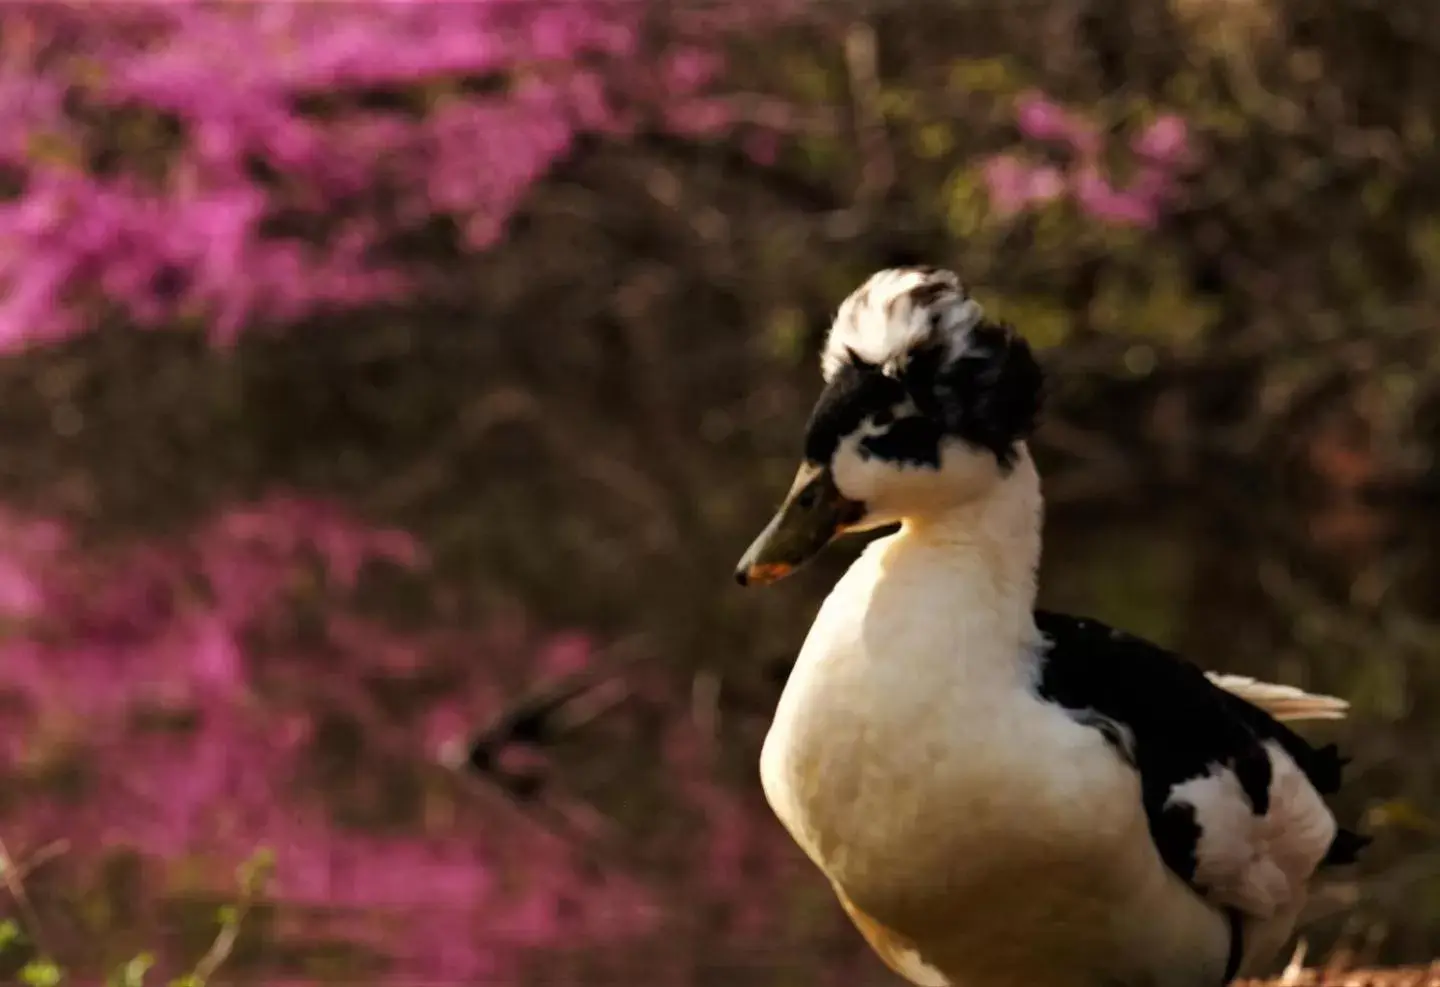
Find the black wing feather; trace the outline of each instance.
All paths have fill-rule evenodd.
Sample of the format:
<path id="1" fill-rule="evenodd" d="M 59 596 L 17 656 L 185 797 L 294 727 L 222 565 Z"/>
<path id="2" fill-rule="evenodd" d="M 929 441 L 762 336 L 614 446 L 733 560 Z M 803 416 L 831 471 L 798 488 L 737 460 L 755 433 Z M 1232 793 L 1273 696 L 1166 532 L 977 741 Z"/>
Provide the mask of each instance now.
<path id="1" fill-rule="evenodd" d="M 1197 845 L 1201 834 L 1193 809 L 1184 803 L 1166 805 L 1175 787 L 1221 766 L 1232 770 L 1256 815 L 1267 813 L 1272 769 L 1264 742 L 1274 740 L 1289 754 L 1318 791 L 1326 795 L 1337 791 L 1344 762 L 1333 745 L 1316 748 L 1255 705 L 1217 686 L 1198 667 L 1158 645 L 1090 619 L 1037 610 L 1035 623 L 1049 645 L 1041 663 L 1040 695 L 1074 713 L 1081 722 L 1112 721 L 1128 730 L 1133 742 L 1128 753 L 1139 773 L 1145 810 L 1155 844 L 1168 867 L 1194 887 Z M 1333 865 L 1351 862 L 1368 839 L 1340 829 L 1324 862 Z"/>

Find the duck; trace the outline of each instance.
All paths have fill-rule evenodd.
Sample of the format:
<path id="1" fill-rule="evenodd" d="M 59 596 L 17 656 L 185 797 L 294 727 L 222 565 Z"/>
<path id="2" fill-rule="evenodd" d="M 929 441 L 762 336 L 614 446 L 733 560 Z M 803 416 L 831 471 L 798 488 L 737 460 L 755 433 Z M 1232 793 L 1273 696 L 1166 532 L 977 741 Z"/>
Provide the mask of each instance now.
<path id="1" fill-rule="evenodd" d="M 736 581 L 750 587 L 782 580 L 843 535 L 894 527 L 867 545 L 823 600 L 782 691 L 760 753 L 760 786 L 778 821 L 822 874 L 865 941 L 893 972 L 919 987 L 1217 987 L 1265 969 L 1294 933 L 1309 891 L 1322 871 L 1354 863 L 1368 839 L 1339 825 L 1325 798 L 1339 791 L 1344 760 L 1334 744 L 1314 747 L 1286 724 L 1345 717 L 1345 700 L 1242 676 L 1210 674 L 1168 649 L 1096 620 L 1036 608 L 1044 500 L 1029 445 L 1043 405 L 1044 375 L 1028 343 L 1011 324 L 990 320 L 955 271 L 920 265 L 879 270 L 840 304 L 820 353 L 823 387 L 805 428 L 802 460 L 788 494 L 736 567 Z"/>

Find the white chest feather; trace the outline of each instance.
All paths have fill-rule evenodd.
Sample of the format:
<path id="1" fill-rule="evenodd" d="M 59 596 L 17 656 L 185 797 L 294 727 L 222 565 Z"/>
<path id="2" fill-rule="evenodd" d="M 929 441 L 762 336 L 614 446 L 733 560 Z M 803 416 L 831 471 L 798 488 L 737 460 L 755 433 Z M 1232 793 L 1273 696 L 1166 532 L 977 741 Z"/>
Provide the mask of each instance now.
<path id="1" fill-rule="evenodd" d="M 945 556 L 888 540 L 873 545 L 841 581 L 821 609 L 782 698 L 762 756 L 762 780 L 773 809 L 812 858 L 833 879 L 850 888 L 872 888 L 877 896 L 934 876 L 963 881 L 967 867 L 978 884 L 992 879 L 995 861 L 1003 858 L 1010 878 L 1030 866 L 1051 873 L 1067 859 L 1106 859 L 1092 847 L 1135 838 L 1144 828 L 1135 777 L 1107 748 L 1102 737 L 1035 696 L 1028 650 L 1032 631 L 1027 597 L 1019 607 L 1004 587 L 943 562 Z"/>
<path id="2" fill-rule="evenodd" d="M 876 543 L 848 572 L 822 607 L 783 695 L 762 754 L 761 780 L 772 809 L 828 879 L 891 967 L 921 987 L 943 987 L 963 968 L 966 983 L 999 987 L 1067 978 L 1078 983 L 1149 982 L 1151 971 L 1173 969 L 1183 974 L 1153 983 L 1189 987 L 1218 981 L 1228 942 L 1223 921 L 1164 868 L 1149 839 L 1137 777 L 1096 732 L 1036 696 L 1031 683 L 1029 594 L 1019 610 L 1007 589 L 958 569 L 948 572 L 932 557 L 889 541 Z M 872 921 L 890 930 L 876 939 Z"/>
<path id="3" fill-rule="evenodd" d="M 1137 773 L 1097 731 L 1038 695 L 1039 643 L 1033 610 L 1039 549 L 1038 487 L 1027 459 L 1012 478 L 1022 494 L 978 504 L 976 514 L 926 526 L 908 522 L 898 535 L 874 543 L 843 577 L 819 611 L 780 701 L 761 756 L 761 779 L 769 804 L 794 838 L 837 889 L 842 905 L 891 969 L 922 987 L 992 987 L 1051 982 L 1207 987 L 1221 980 L 1230 944 L 1225 918 L 1167 868 L 1150 836 Z"/>

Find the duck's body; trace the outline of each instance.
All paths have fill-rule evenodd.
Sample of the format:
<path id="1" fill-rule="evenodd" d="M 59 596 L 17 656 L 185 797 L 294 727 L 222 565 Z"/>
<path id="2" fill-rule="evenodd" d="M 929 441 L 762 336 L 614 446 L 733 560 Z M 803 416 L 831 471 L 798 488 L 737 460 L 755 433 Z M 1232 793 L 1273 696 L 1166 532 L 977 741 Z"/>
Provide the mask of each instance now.
<path id="1" fill-rule="evenodd" d="M 1029 612 L 1000 597 L 978 557 L 904 531 L 872 545 L 825 602 L 787 685 L 762 754 L 761 777 L 768 800 L 791 834 L 832 883 L 869 942 L 893 969 L 923 987 L 942 987 L 959 970 L 973 987 L 1070 983 L 1136 984 L 1158 982 L 1135 974 L 1168 966 L 1185 975 L 1172 983 L 1210 987 L 1221 982 L 1228 953 L 1228 928 L 1162 862 L 1150 846 L 1137 777 L 1099 733 L 1038 696 L 1040 644 Z M 915 622 L 912 605 L 933 616 Z"/>
<path id="2" fill-rule="evenodd" d="M 780 820 L 828 879 L 864 936 L 892 969 L 922 987 L 1068 984 L 1101 987 L 1216 987 L 1270 957 L 1291 933 L 1313 871 L 1352 852 L 1354 837 L 1340 832 L 1318 792 L 1338 784 L 1339 761 L 1332 750 L 1315 751 L 1264 712 L 1164 651 L 1098 624 L 1034 611 L 1041 505 L 1038 476 L 1021 440 L 1002 448 L 991 484 L 937 436 L 933 453 L 918 452 L 912 424 L 898 478 L 881 481 L 876 462 L 896 429 L 855 423 L 862 387 L 853 385 L 811 425 L 810 460 L 825 463 L 825 482 L 872 515 L 893 486 L 912 504 L 898 533 L 873 543 L 841 579 L 820 610 L 781 698 L 760 762 L 765 794 Z M 1293 709 L 1331 716 L 1343 703 L 1281 690 Z M 965 492 L 947 502 L 916 470 L 921 459 Z M 915 398 L 890 395 L 893 422 Z M 1254 696 L 1274 695 L 1247 679 L 1233 681 Z M 850 438 L 826 423 L 826 415 L 851 425 Z"/>

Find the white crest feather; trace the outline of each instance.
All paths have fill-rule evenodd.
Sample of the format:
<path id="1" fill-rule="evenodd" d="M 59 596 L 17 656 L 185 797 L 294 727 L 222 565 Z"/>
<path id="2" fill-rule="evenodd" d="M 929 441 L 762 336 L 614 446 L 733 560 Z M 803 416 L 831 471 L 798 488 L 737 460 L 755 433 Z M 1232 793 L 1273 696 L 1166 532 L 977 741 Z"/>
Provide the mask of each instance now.
<path id="1" fill-rule="evenodd" d="M 891 268 L 875 273 L 842 303 L 833 322 L 822 355 L 822 372 L 827 382 L 848 361 L 850 353 L 891 372 L 916 345 L 944 341 L 951 360 L 963 354 L 970 331 L 984 317 L 982 307 L 971 298 L 957 275 L 952 271 L 930 268 Z M 934 285 L 937 292 L 930 298 L 917 300 L 914 289 Z"/>

